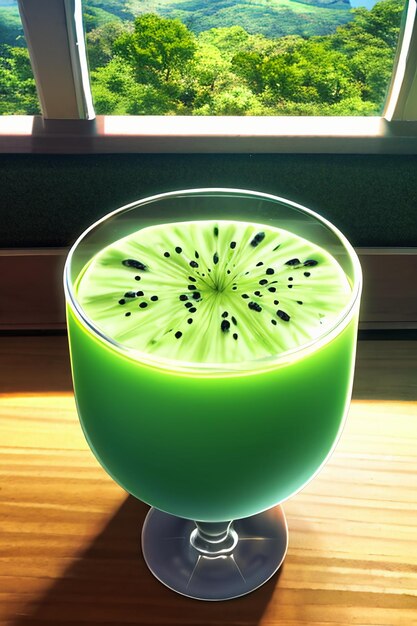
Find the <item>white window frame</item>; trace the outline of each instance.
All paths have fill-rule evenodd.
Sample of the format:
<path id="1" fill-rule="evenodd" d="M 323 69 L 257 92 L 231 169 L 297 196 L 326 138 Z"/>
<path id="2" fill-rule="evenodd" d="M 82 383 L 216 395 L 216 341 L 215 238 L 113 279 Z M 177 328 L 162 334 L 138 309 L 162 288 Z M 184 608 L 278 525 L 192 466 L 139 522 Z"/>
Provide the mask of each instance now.
<path id="1" fill-rule="evenodd" d="M 23 25 L 42 109 L 43 116 L 0 116 L 0 153 L 95 153 L 128 152 L 143 153 L 156 152 L 179 153 L 312 153 L 417 154 L 417 33 L 416 0 L 408 1 L 390 88 L 384 113 L 381 117 L 292 117 L 274 116 L 264 117 L 212 116 L 95 116 L 90 91 L 82 16 L 82 0 L 18 0 Z"/>

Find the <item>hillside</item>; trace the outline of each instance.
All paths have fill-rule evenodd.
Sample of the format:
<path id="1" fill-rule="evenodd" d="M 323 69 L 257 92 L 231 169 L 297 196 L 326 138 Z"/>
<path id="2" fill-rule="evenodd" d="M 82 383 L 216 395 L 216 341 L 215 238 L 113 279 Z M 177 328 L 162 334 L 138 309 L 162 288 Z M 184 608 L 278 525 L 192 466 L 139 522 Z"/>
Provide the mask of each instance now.
<path id="1" fill-rule="evenodd" d="M 20 16 L 16 3 L 10 0 L 0 0 L 0 45 L 5 44 L 13 46 L 22 46 L 26 45 L 24 39 Z"/>
<path id="2" fill-rule="evenodd" d="M 334 31 L 338 25 L 348 22 L 351 18 L 349 0 L 214 0 L 209 2 L 205 0 L 126 0 L 125 4 L 132 14 L 136 15 L 147 12 L 155 12 L 165 17 L 175 17 L 180 19 L 192 30 L 197 33 L 212 28 L 239 25 L 246 29 L 250 34 L 262 34 L 268 37 L 278 37 L 290 34 L 295 34 L 307 37 L 315 35 L 323 35 Z"/>
<path id="3" fill-rule="evenodd" d="M 240 25 L 252 34 L 262 34 L 268 37 L 277 37 L 293 34 L 304 36 L 323 35 L 333 32 L 337 26 L 349 21 L 351 17 L 349 0 L 209 0 L 135 0 L 84 0 L 84 16 L 87 32 L 107 22 L 123 20 L 133 20 L 135 16 L 148 12 L 155 12 L 165 17 L 178 18 L 196 33 L 213 28 Z M 16 0 L 0 0 L 0 43 L 6 43 L 10 45 L 25 45 L 22 36 L 22 30 Z"/>

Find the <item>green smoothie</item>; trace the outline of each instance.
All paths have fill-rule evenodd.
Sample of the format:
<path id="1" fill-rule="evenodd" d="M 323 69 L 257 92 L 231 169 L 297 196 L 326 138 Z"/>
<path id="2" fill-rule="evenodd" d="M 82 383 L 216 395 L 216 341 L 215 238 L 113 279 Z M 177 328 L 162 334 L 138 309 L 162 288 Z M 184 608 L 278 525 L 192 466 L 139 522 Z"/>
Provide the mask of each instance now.
<path id="1" fill-rule="evenodd" d="M 81 423 L 90 446 L 108 473 L 132 495 L 166 512 L 192 519 L 216 521 L 246 517 L 273 506 L 301 488 L 320 468 L 335 444 L 350 402 L 357 331 L 357 310 L 349 311 L 350 283 L 335 258 L 323 249 L 292 233 L 269 225 L 235 221 L 193 221 L 147 227 L 104 248 L 81 270 L 75 292 L 78 310 L 68 303 L 68 324 L 75 392 Z"/>

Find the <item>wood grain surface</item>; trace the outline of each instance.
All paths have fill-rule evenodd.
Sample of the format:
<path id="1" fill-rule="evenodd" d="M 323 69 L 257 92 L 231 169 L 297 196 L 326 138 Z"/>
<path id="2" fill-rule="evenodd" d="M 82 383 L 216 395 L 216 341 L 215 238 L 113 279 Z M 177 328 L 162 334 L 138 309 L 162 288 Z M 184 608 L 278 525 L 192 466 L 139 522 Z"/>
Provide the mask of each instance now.
<path id="1" fill-rule="evenodd" d="M 140 555 L 139 538 L 147 507 L 127 494 L 111 480 L 94 459 L 81 432 L 72 395 L 66 337 L 0 337 L 0 626 L 83 625 L 206 626 L 210 625 L 251 626 L 413 626 L 417 624 L 417 341 L 362 341 L 359 346 L 355 392 L 347 424 L 336 451 L 318 477 L 284 505 L 290 529 L 290 549 L 280 572 L 256 592 L 239 599 L 218 604 L 188 600 L 164 588 L 148 571 Z"/>

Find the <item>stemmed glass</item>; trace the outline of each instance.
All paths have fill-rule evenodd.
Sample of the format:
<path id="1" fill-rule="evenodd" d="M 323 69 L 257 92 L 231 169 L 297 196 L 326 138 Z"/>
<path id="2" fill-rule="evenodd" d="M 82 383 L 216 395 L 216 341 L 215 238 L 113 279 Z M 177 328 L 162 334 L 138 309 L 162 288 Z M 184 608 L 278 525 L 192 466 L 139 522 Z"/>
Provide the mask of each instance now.
<path id="1" fill-rule="evenodd" d="M 197 189 L 160 194 L 122 207 L 96 222 L 79 237 L 68 255 L 64 273 L 69 338 L 74 388 L 81 425 L 93 453 L 112 478 L 130 493 L 152 506 L 142 530 L 142 551 L 148 567 L 163 584 L 182 594 L 197 599 L 218 600 L 239 597 L 259 587 L 275 573 L 285 557 L 288 541 L 287 523 L 280 503 L 302 489 L 323 466 L 338 440 L 349 406 L 352 387 L 362 276 L 357 256 L 346 238 L 329 222 L 312 211 L 293 202 L 264 193 L 230 189 Z M 205 219 L 253 222 L 280 227 L 321 246 L 337 260 L 351 285 L 351 296 L 338 317 L 317 338 L 289 351 L 258 361 L 219 364 L 167 361 L 137 352 L 105 335 L 78 302 L 76 286 L 80 274 L 95 254 L 111 243 L 138 230 L 156 224 Z"/>

